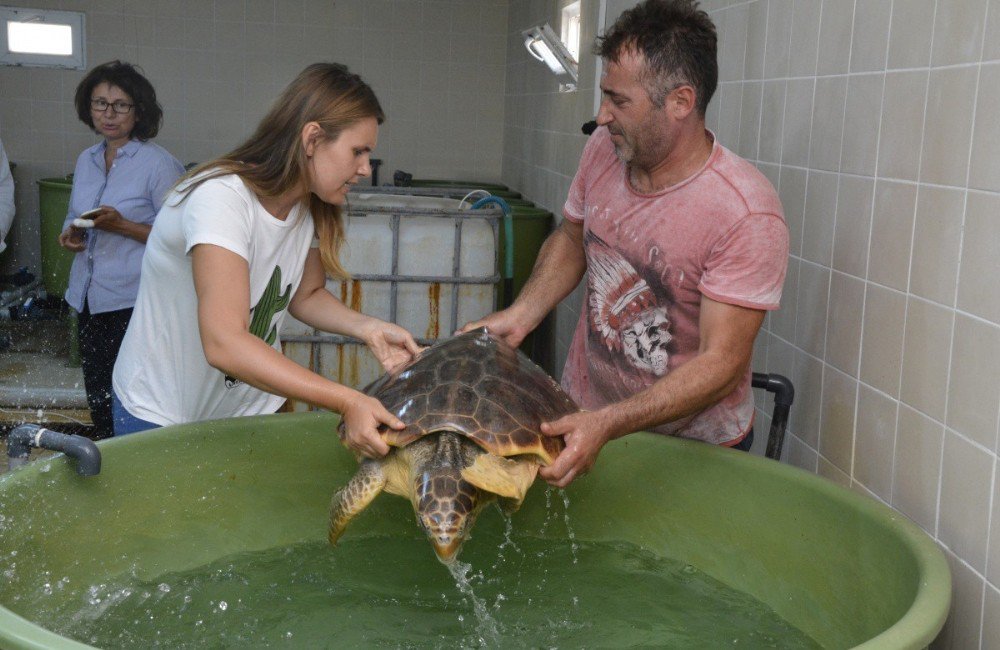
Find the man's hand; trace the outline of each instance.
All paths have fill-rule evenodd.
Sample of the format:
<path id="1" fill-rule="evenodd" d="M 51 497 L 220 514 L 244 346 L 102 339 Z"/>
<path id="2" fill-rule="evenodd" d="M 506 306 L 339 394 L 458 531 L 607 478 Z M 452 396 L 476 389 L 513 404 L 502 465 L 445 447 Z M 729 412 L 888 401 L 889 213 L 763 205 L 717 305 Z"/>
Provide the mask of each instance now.
<path id="1" fill-rule="evenodd" d="M 594 464 L 600 451 L 612 436 L 600 412 L 580 412 L 567 415 L 555 421 L 542 423 L 541 428 L 543 434 L 551 437 L 563 436 L 566 445 L 551 466 L 539 468 L 538 475 L 552 485 L 561 488 L 565 487 L 577 478 L 587 473 Z"/>
<path id="2" fill-rule="evenodd" d="M 490 334 L 503 341 L 513 348 L 517 348 L 532 329 L 520 323 L 513 313 L 512 308 L 509 308 L 490 314 L 483 318 L 463 325 L 455 334 L 462 334 L 479 328 L 486 327 Z"/>

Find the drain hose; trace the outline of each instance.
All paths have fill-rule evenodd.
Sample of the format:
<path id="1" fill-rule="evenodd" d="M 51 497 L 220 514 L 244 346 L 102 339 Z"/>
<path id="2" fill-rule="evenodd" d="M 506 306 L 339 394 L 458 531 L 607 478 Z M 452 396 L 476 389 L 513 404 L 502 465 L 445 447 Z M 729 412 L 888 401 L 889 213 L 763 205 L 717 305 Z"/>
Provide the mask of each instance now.
<path id="1" fill-rule="evenodd" d="M 97 475 L 101 468 L 101 454 L 94 442 L 83 436 L 65 434 L 49 430 L 34 424 L 23 424 L 14 428 L 9 435 L 7 443 L 8 447 L 9 467 L 13 469 L 27 463 L 31 447 L 61 452 L 76 460 L 77 473 L 83 476 Z"/>

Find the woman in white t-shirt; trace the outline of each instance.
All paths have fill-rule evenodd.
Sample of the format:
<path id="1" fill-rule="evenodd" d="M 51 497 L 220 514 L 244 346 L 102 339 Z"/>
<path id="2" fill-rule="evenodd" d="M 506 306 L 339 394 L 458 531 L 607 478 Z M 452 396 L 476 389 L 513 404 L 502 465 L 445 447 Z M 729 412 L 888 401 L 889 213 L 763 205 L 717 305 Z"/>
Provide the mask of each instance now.
<path id="1" fill-rule="evenodd" d="M 352 336 L 364 341 L 387 369 L 410 359 L 420 348 L 405 329 L 351 310 L 325 289 L 326 275 L 346 277 L 336 255 L 344 235 L 340 209 L 351 184 L 371 173 L 369 157 L 384 115 L 371 88 L 340 64 L 314 64 L 305 69 L 284 91 L 248 141 L 230 153 L 200 166 L 174 189 L 158 215 L 146 247 L 137 302 L 113 375 L 115 435 L 169 424 L 275 412 L 287 397 L 343 414 L 347 445 L 370 456 L 382 456 L 389 450 L 376 431 L 381 424 L 400 429 L 404 425 L 373 398 L 314 373 L 283 356 L 277 334 L 286 313 L 319 330 Z"/>

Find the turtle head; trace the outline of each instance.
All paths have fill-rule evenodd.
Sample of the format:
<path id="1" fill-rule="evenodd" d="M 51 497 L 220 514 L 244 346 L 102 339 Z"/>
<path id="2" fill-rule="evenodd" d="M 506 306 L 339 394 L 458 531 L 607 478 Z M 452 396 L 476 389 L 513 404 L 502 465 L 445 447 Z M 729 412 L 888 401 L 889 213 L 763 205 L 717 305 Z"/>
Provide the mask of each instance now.
<path id="1" fill-rule="evenodd" d="M 472 527 L 482 505 L 479 489 L 463 479 L 457 471 L 450 471 L 433 474 L 426 472 L 417 480 L 415 506 L 418 523 L 427 535 L 439 559 L 445 563 L 452 563 L 457 556 Z"/>

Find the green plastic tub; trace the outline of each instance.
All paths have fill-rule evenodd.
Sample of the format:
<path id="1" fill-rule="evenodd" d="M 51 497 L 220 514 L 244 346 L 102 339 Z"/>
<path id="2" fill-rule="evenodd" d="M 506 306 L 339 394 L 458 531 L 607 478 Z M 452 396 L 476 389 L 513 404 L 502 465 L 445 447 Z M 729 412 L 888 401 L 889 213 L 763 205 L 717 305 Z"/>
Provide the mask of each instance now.
<path id="1" fill-rule="evenodd" d="M 808 473 L 769 460 L 693 442 L 638 433 L 608 445 L 593 472 L 567 489 L 568 515 L 577 541 L 628 541 L 658 555 L 679 559 L 770 606 L 777 614 L 828 648 L 913 649 L 926 647 L 941 629 L 950 605 L 950 573 L 942 553 L 922 531 L 894 511 Z M 356 461 L 342 448 L 335 433 L 336 417 L 330 414 L 300 413 L 184 425 L 102 442 L 103 470 L 97 477 L 80 477 L 63 456 L 36 462 L 0 478 L 0 574 L 7 575 L 0 596 L 0 648 L 84 648 L 43 628 L 45 623 L 17 606 L 25 593 L 57 579 L 73 585 L 93 585 L 126 572 L 153 580 L 167 572 L 189 570 L 233 554 L 325 539 L 329 495 L 355 471 Z M 413 535 L 413 513 L 405 499 L 383 496 L 353 522 L 349 534 L 355 538 L 374 534 Z M 536 526 L 547 518 L 546 489 L 536 483 L 523 507 L 514 517 L 514 526 Z M 495 513 L 483 513 L 474 543 L 495 543 L 504 535 Z M 565 537 L 565 528 L 552 526 L 547 535 Z"/>
<path id="2" fill-rule="evenodd" d="M 44 287 L 49 295 L 62 297 L 68 286 L 69 276 L 74 254 L 59 246 L 58 239 L 68 212 L 68 206 L 73 180 L 67 178 L 47 178 L 38 180 L 39 191 L 41 266 Z"/>

